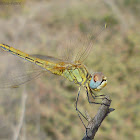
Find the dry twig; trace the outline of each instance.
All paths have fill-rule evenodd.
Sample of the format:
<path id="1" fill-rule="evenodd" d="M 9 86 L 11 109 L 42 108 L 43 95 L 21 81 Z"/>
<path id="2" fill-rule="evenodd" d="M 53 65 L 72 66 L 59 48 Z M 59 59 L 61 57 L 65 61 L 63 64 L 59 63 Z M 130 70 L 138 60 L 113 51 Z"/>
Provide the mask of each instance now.
<path id="1" fill-rule="evenodd" d="M 104 101 L 103 99 L 103 103 L 100 107 L 97 113 L 94 118 L 89 121 L 87 126 L 86 133 L 82 140 L 93 140 L 95 135 L 98 130 L 98 129 L 100 126 L 102 122 L 105 118 L 110 112 L 114 111 L 114 110 L 113 108 L 109 108 L 111 103 L 111 101 L 108 96 L 105 96 Z"/>

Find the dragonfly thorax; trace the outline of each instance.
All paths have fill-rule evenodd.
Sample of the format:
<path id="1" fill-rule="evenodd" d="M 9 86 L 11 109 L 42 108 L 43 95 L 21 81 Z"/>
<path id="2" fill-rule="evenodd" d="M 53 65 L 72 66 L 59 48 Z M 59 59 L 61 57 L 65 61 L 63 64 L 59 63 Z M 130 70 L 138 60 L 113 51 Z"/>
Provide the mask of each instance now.
<path id="1" fill-rule="evenodd" d="M 107 78 L 102 74 L 104 73 L 99 72 L 95 72 L 91 77 L 90 83 L 89 84 L 90 88 L 96 91 L 99 91 L 100 90 L 107 85 Z"/>
<path id="2" fill-rule="evenodd" d="M 69 68 L 71 69 L 66 69 L 63 71 L 62 76 L 63 76 L 70 81 L 74 82 L 75 84 L 82 85 L 84 86 L 87 81 L 88 81 L 89 75 L 87 70 L 85 66 L 81 64 L 76 64 L 78 65 L 73 65 L 73 66 Z"/>

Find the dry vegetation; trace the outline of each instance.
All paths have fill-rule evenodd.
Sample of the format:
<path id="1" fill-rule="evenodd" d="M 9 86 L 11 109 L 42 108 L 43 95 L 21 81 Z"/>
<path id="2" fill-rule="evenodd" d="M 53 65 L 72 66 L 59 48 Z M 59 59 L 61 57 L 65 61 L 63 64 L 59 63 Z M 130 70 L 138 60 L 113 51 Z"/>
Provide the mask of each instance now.
<path id="1" fill-rule="evenodd" d="M 30 2 L 26 2 L 23 6 L 17 5 L 0 5 L 0 43 L 4 43 L 28 53 L 32 53 L 45 54 L 55 56 L 62 56 L 66 47 L 72 44 L 71 48 L 75 51 L 74 47 L 81 46 L 82 43 L 77 41 L 80 36 L 88 33 L 93 34 L 97 27 L 102 26 L 106 21 L 108 24 L 108 28 L 101 36 L 100 40 L 96 42 L 88 58 L 86 59 L 85 64 L 90 72 L 97 71 L 102 71 L 108 78 L 108 86 L 100 92 L 110 95 L 112 102 L 112 107 L 117 109 L 107 117 L 100 128 L 95 138 L 99 140 L 140 140 L 140 65 L 140 29 L 139 8 L 140 4 L 139 0 L 93 0 L 86 0 L 82 1 L 78 0 L 73 0 L 69 1 L 63 0 L 55 1 L 44 0 L 40 1 L 32 0 Z M 5 89 L 0 90 L 0 140 L 65 140 L 78 140 L 83 138 L 85 130 L 79 119 L 75 110 L 74 105 L 77 94 L 77 88 L 74 84 L 58 77 L 47 74 L 40 78 L 35 80 L 15 89 Z M 10 72 L 16 70 L 20 73 L 24 72 L 25 65 L 13 60 L 10 56 L 0 53 L 0 74 L 4 80 L 8 79 L 8 83 L 12 80 L 7 78 Z M 87 101 L 85 92 L 83 89 L 79 105 L 82 112 L 88 111 L 89 114 L 93 116 L 96 112 L 98 105 L 89 105 Z M 0 83 L 4 82 L 1 79 Z M 15 73 L 11 76 L 13 78 Z"/>

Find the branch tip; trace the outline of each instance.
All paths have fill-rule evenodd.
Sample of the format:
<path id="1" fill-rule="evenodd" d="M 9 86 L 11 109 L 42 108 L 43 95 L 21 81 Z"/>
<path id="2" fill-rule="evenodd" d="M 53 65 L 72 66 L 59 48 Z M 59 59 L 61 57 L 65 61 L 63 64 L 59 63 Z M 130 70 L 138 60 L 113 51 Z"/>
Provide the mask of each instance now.
<path id="1" fill-rule="evenodd" d="M 100 106 L 96 115 L 89 121 L 86 129 L 86 133 L 82 140 L 93 140 L 95 135 L 98 130 L 98 129 L 100 126 L 102 122 L 106 117 L 109 113 L 113 112 L 115 109 L 111 108 L 109 108 L 111 103 L 111 98 L 110 100 L 109 96 L 105 96 L 105 97 L 102 102 L 101 106 Z"/>

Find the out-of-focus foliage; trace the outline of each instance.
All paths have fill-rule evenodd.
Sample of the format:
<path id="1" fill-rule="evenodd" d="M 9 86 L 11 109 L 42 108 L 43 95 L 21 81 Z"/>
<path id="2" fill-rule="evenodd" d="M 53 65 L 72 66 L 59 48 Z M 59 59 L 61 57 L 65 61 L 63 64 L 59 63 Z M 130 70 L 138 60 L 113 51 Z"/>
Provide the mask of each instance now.
<path id="1" fill-rule="evenodd" d="M 31 0 L 22 5 L 0 5 L 0 43 L 5 43 L 28 53 L 36 53 L 57 56 L 61 56 L 69 45 L 71 40 L 78 38 L 82 34 L 94 33 L 96 30 L 96 26 L 102 26 L 106 21 L 108 24 L 108 28 L 100 37 L 99 41 L 95 42 L 90 54 L 84 63 L 90 72 L 97 71 L 103 72 L 108 78 L 108 85 L 100 92 L 110 95 L 112 102 L 112 107 L 117 109 L 107 117 L 100 128 L 95 139 L 102 140 L 139 140 L 140 138 L 140 86 L 140 38 L 140 29 L 139 8 L 140 4 L 139 0 L 120 0 L 116 1 L 110 0 L 84 0 L 86 1 L 74 0 L 69 1 L 63 0 L 55 1 L 43 0 L 41 1 Z M 23 109 L 22 102 L 26 103 L 24 115 L 24 119 L 19 136 L 19 139 L 24 140 L 61 140 L 65 139 L 70 140 L 80 140 L 84 134 L 85 130 L 77 115 L 74 105 L 77 94 L 77 88 L 74 84 L 59 77 L 53 76 L 48 73 L 41 78 L 26 84 L 26 91 L 23 85 L 21 88 L 0 90 L 0 140 L 16 140 Z M 91 117 L 97 112 L 98 105 L 89 105 L 86 96 L 84 89 L 81 93 L 79 104 L 79 108 L 84 113 L 86 109 L 90 115 Z M 5 74 L 12 69 L 9 65 L 11 63 L 15 63 L 16 67 L 14 68 L 18 68 L 18 65 L 6 56 L 0 53 L 0 75 Z M 27 95 L 27 99 L 23 101 L 25 93 Z M 78 43 L 70 49 L 74 49 L 74 47 L 79 46 Z M 72 35 L 76 32 L 76 36 Z M 65 52 L 70 51 L 69 49 Z"/>

